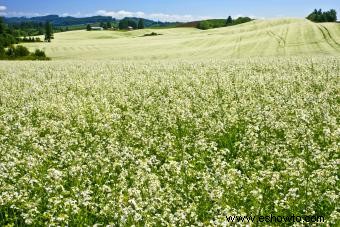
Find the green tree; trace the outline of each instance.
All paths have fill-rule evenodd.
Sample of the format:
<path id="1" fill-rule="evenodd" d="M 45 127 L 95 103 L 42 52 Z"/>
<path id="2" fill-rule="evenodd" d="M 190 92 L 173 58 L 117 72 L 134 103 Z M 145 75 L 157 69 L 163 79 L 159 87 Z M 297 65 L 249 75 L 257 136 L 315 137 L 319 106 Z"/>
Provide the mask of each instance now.
<path id="1" fill-rule="evenodd" d="M 128 26 L 134 28 L 132 29 L 137 29 L 137 23 L 133 20 L 128 20 Z"/>
<path id="2" fill-rule="evenodd" d="M 202 21 L 198 23 L 197 28 L 204 30 L 206 30 L 212 28 L 212 25 L 208 22 L 210 21 Z"/>
<path id="3" fill-rule="evenodd" d="M 51 39 L 53 39 L 53 31 L 52 26 L 50 22 L 46 22 L 45 25 L 45 41 L 50 42 L 51 42 Z"/>
<path id="4" fill-rule="evenodd" d="M 3 46 L 1 44 L 0 47 L 0 59 L 4 57 L 5 53 L 5 50 Z"/>
<path id="5" fill-rule="evenodd" d="M 139 19 L 138 24 L 138 29 L 144 29 L 145 27 L 144 23 L 144 19 L 140 18 L 142 19 Z"/>
<path id="6" fill-rule="evenodd" d="M 5 32 L 5 25 L 2 17 L 0 17 L 0 34 L 4 34 Z"/>
<path id="7" fill-rule="evenodd" d="M 14 53 L 15 57 L 24 57 L 29 55 L 30 54 L 29 50 L 25 47 L 21 45 L 19 45 L 14 49 Z"/>
<path id="8" fill-rule="evenodd" d="M 92 29 L 91 25 L 89 24 L 87 24 L 86 30 L 89 31 L 93 30 Z"/>
<path id="9" fill-rule="evenodd" d="M 129 25 L 128 20 L 124 19 L 122 20 L 120 20 L 119 23 L 119 29 L 122 30 L 127 29 Z"/>
<path id="10" fill-rule="evenodd" d="M 108 30 L 109 29 L 113 27 L 112 26 L 111 22 L 107 22 L 106 26 Z"/>
<path id="11" fill-rule="evenodd" d="M 36 50 L 34 53 L 35 56 L 41 58 L 46 58 L 46 55 L 44 51 L 37 49 Z"/>
<path id="12" fill-rule="evenodd" d="M 306 17 L 307 19 L 312 21 L 315 22 L 336 22 L 337 20 L 337 12 L 333 9 L 329 10 L 331 11 L 322 12 L 322 10 L 321 9 L 317 10 L 315 9 L 313 12 Z"/>
<path id="13" fill-rule="evenodd" d="M 232 17 L 230 16 L 229 16 L 226 21 L 226 25 L 231 25 L 233 21 Z"/>
<path id="14" fill-rule="evenodd" d="M 337 14 L 336 10 L 332 9 L 329 11 L 329 16 L 328 21 L 331 22 L 336 22 L 337 20 Z"/>

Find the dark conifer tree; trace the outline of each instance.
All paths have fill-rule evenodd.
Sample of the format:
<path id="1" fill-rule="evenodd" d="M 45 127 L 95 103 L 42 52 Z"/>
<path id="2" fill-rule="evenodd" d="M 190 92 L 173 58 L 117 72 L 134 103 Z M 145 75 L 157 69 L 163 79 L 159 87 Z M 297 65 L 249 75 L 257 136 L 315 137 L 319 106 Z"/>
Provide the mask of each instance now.
<path id="1" fill-rule="evenodd" d="M 138 29 L 144 29 L 145 27 L 144 23 L 144 19 L 140 18 L 142 19 L 139 19 L 138 24 Z"/>
<path id="2" fill-rule="evenodd" d="M 51 42 L 51 39 L 53 39 L 53 35 L 52 26 L 50 22 L 46 22 L 45 25 L 45 41 L 50 42 Z"/>
<path id="3" fill-rule="evenodd" d="M 231 16 L 229 16 L 226 21 L 227 26 L 228 25 L 232 24 L 233 21 Z"/>

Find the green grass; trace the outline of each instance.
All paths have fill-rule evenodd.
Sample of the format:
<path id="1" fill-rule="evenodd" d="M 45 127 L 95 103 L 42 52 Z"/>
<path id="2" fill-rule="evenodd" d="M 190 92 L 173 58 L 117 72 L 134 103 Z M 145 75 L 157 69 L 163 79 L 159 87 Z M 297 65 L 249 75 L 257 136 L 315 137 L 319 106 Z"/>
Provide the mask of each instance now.
<path id="1" fill-rule="evenodd" d="M 115 60 L 126 59 L 132 60 L 161 59 L 169 60 L 174 59 L 207 59 L 212 58 L 225 59 L 233 57 L 274 56 L 321 55 L 339 55 L 340 51 L 340 24 L 332 23 L 316 24 L 304 19 L 281 19 L 277 20 L 258 20 L 241 25 L 204 31 L 193 28 L 184 28 L 162 29 L 162 36 L 154 37 L 140 37 L 153 31 L 150 29 L 140 30 L 129 32 L 101 31 L 86 32 L 88 31 L 75 31 L 55 34 L 56 39 L 51 43 L 37 43 L 27 44 L 25 45 L 33 49 L 38 48 L 46 50 L 48 56 L 58 60 L 79 59 L 77 60 L 93 59 L 91 60 L 100 59 Z"/>

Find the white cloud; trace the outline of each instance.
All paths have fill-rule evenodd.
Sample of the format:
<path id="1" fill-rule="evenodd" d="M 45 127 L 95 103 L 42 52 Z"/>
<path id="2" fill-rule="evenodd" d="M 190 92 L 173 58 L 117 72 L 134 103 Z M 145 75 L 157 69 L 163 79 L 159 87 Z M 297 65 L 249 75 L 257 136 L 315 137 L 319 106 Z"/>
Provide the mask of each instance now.
<path id="1" fill-rule="evenodd" d="M 5 16 L 8 14 L 5 12 L 7 8 L 8 7 L 0 5 L 0 16 Z"/>
<path id="2" fill-rule="evenodd" d="M 197 20 L 208 19 L 212 17 L 197 17 L 190 15 L 178 15 L 174 14 L 154 13 L 148 14 L 143 12 L 137 11 L 139 12 L 132 12 L 123 10 L 117 11 L 113 11 L 99 10 L 95 13 L 98 15 L 105 16 L 110 16 L 114 18 L 121 19 L 125 17 L 141 17 L 146 19 L 171 22 L 185 22 Z"/>
<path id="3" fill-rule="evenodd" d="M 121 19 L 125 17 L 135 17 L 148 19 L 156 21 L 171 22 L 187 22 L 199 20 L 210 19 L 213 17 L 203 16 L 195 16 L 187 14 L 187 15 L 172 14 L 158 13 L 147 13 L 139 11 L 134 12 L 123 10 L 115 11 L 99 10 L 93 13 L 84 13 L 78 12 L 74 13 L 70 13 L 66 12 L 59 15 L 63 17 L 69 16 L 76 17 L 88 17 L 98 15 L 105 16 L 109 16 L 117 19 Z M 16 11 L 8 12 L 2 12 L 0 9 L 0 15 L 5 15 L 11 17 L 29 17 L 44 16 L 52 14 L 50 13 L 43 13 L 21 12 L 14 12 Z M 1 10 L 1 5 L 0 8 Z"/>

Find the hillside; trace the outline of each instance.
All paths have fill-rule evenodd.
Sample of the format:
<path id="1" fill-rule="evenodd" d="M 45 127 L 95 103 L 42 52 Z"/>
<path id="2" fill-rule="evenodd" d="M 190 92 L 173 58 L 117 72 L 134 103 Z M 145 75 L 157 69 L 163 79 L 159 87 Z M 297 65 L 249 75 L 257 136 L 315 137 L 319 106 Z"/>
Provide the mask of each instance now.
<path id="1" fill-rule="evenodd" d="M 38 48 L 46 50 L 47 55 L 55 59 L 131 59 L 135 60 L 154 59 L 200 59 L 238 57 L 261 56 L 284 56 L 307 55 L 340 55 L 340 25 L 336 23 L 326 23 L 316 24 L 304 19 L 279 19 L 277 20 L 258 20 L 240 25 L 203 31 L 192 28 L 182 28 L 164 29 L 160 31 L 161 36 L 151 37 L 142 37 L 143 35 L 152 31 L 148 29 L 129 32 L 98 31 L 98 32 L 77 31 L 55 34 L 55 40 L 51 43 L 34 43 L 25 45 L 33 49 Z"/>
<path id="2" fill-rule="evenodd" d="M 47 21 L 51 22 L 54 26 L 64 26 L 81 25 L 95 23 L 105 22 L 109 22 L 113 21 L 112 17 L 106 16 L 96 16 L 80 18 L 73 17 L 69 16 L 65 17 L 60 17 L 57 15 L 49 15 L 45 16 L 42 16 L 29 18 L 23 17 L 15 17 L 5 18 L 5 23 L 10 24 L 31 23 L 44 23 Z"/>
<path id="3" fill-rule="evenodd" d="M 98 24 L 104 22 L 116 22 L 120 20 L 113 18 L 109 16 L 101 16 L 83 17 L 81 18 L 69 16 L 65 17 L 61 17 L 57 15 L 46 15 L 48 16 L 30 17 L 32 18 L 22 17 L 9 17 L 5 18 L 5 22 L 10 25 L 17 25 L 23 23 L 37 23 L 35 24 L 44 23 L 47 21 L 51 22 L 55 27 L 72 26 L 76 26 L 90 24 Z M 181 23 L 171 22 L 163 22 L 144 19 L 144 23 L 145 27 L 158 27 L 175 26 Z M 123 19 L 129 19 L 138 22 L 140 18 L 132 17 L 126 17 Z"/>

